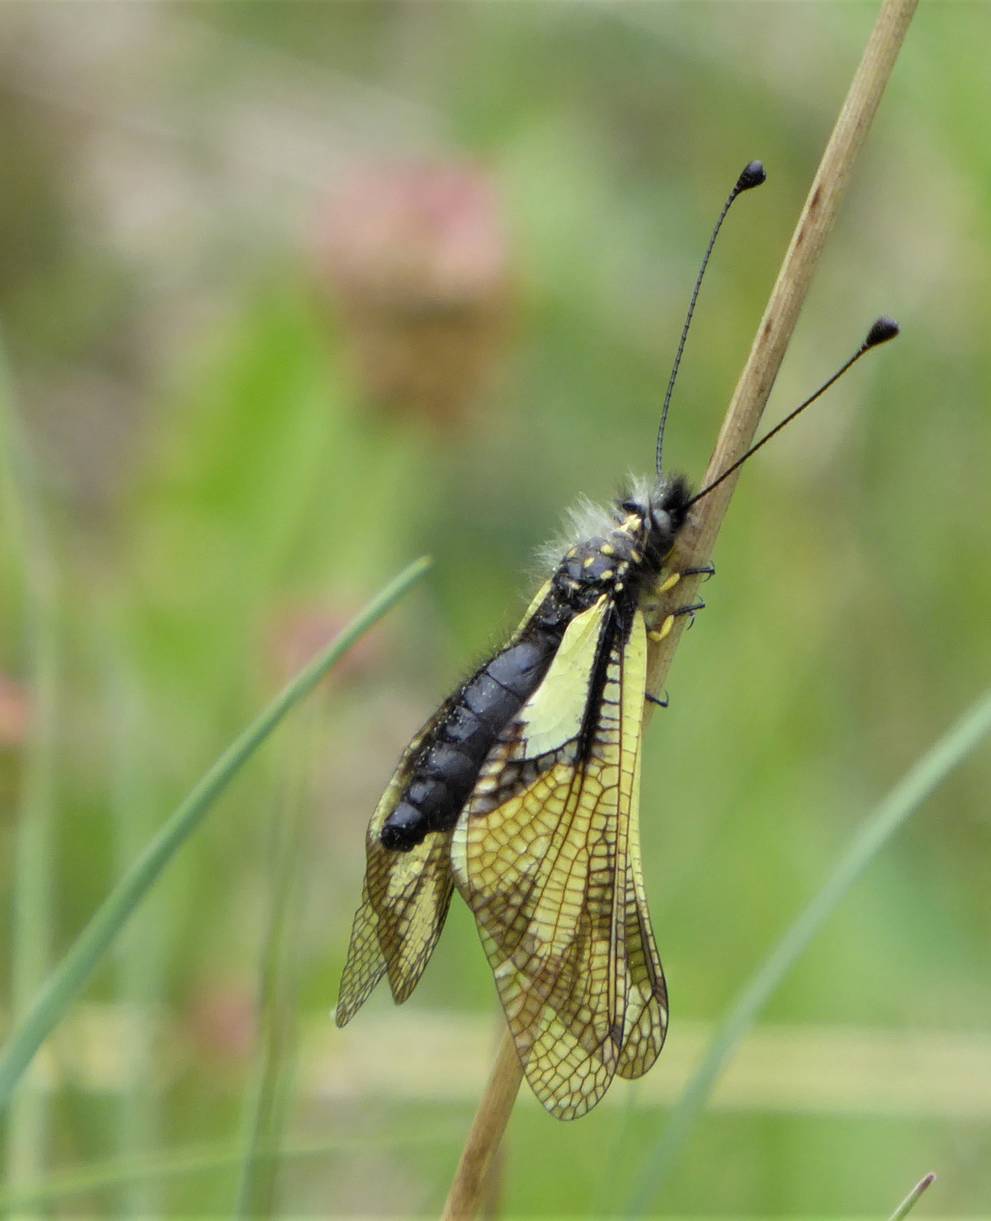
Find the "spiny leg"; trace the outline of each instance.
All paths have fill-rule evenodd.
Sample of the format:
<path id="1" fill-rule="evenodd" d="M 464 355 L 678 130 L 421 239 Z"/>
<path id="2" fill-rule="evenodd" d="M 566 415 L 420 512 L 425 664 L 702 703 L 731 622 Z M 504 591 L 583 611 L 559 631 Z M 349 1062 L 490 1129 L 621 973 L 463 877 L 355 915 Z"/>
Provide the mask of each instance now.
<path id="1" fill-rule="evenodd" d="M 657 586 L 656 591 L 658 595 L 665 593 L 674 588 L 682 578 L 700 575 L 709 580 L 716 572 L 714 564 L 709 563 L 701 566 L 693 566 L 669 573 Z"/>
<path id="2" fill-rule="evenodd" d="M 688 629 L 694 626 L 696 612 L 705 609 L 705 601 L 699 598 L 696 602 L 676 609 L 672 611 L 670 617 L 672 618 L 684 615 L 688 615 L 690 618 Z"/>
<path id="3" fill-rule="evenodd" d="M 676 617 L 684 615 L 690 615 L 689 629 L 694 625 L 696 612 L 705 608 L 705 602 L 700 599 L 695 602 L 673 610 L 668 614 L 657 629 L 649 630 L 647 634 L 650 641 L 657 643 L 661 642 L 669 634 L 673 628 Z M 669 701 L 666 691 L 663 699 L 647 691 L 644 698 L 649 702 L 661 707 L 668 707 Z"/>
<path id="4" fill-rule="evenodd" d="M 694 617 L 697 612 L 705 608 L 705 602 L 701 598 L 695 602 L 678 608 L 668 613 L 658 628 L 648 630 L 648 639 L 656 644 L 663 641 L 673 628 L 675 619 L 680 616 L 687 615 L 691 616 L 691 622 L 689 626 L 694 623 Z"/>

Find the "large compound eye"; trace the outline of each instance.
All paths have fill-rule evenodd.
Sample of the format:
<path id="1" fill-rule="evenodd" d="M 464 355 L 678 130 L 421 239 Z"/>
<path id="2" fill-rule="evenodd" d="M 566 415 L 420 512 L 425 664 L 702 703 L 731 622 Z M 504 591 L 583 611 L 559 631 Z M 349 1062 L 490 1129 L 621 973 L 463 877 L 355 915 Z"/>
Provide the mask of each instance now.
<path id="1" fill-rule="evenodd" d="M 631 500 L 625 500 L 620 504 L 620 508 L 626 512 L 631 514 L 635 513 L 643 516 L 643 507 L 635 501 Z"/>
<path id="2" fill-rule="evenodd" d="M 671 534 L 673 531 L 673 526 L 670 514 L 666 509 L 651 509 L 651 518 L 653 526 L 659 533 L 666 534 Z"/>

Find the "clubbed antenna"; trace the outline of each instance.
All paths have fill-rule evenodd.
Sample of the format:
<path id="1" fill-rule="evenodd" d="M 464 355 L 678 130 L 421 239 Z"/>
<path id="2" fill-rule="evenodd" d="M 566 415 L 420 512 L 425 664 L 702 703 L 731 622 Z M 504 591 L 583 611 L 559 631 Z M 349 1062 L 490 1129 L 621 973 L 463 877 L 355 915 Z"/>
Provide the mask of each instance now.
<path id="1" fill-rule="evenodd" d="M 756 160 L 750 162 L 741 173 L 724 205 L 713 230 L 695 282 L 664 399 L 659 427 L 656 451 L 656 467 L 659 477 L 662 472 L 663 440 L 669 408 L 681 360 L 698 297 L 702 280 L 720 229 L 731 206 L 737 197 L 744 192 L 760 185 L 766 180 L 766 172 L 762 163 Z"/>
<path id="2" fill-rule="evenodd" d="M 749 448 L 743 456 L 733 463 L 710 484 L 699 492 L 686 504 L 687 509 L 716 488 L 774 436 L 821 396 L 829 388 L 869 350 L 897 336 L 900 330 L 898 323 L 888 316 L 881 316 L 873 324 L 863 342 L 855 353 L 825 382 L 808 398 L 792 411 L 763 437 Z"/>

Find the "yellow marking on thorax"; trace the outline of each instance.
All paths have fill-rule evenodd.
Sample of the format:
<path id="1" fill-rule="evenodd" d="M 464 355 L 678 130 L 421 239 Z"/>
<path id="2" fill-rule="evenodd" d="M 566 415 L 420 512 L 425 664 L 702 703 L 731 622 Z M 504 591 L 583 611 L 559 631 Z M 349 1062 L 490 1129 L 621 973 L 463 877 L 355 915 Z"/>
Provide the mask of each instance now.
<path id="1" fill-rule="evenodd" d="M 656 591 L 660 594 L 665 593 L 676 586 L 681 578 L 681 574 L 677 572 L 673 572 L 659 585 Z"/>

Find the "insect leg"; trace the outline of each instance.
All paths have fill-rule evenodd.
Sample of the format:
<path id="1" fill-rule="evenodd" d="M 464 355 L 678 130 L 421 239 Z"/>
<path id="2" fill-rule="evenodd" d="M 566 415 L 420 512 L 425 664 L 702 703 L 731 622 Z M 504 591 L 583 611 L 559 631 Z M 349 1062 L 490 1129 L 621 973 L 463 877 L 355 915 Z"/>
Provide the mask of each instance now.
<path id="1" fill-rule="evenodd" d="M 650 703 L 662 708 L 667 708 L 669 705 L 669 696 L 666 689 L 663 698 L 661 698 L 645 691 L 645 700 Z"/>
<path id="2" fill-rule="evenodd" d="M 695 612 L 705 608 L 705 602 L 700 599 L 694 603 L 680 607 L 670 612 L 659 622 L 659 626 L 653 628 L 648 627 L 647 635 L 649 640 L 655 643 L 662 641 L 672 631 L 676 617 L 688 614 L 691 618 L 690 628 L 694 622 Z"/>
<path id="3" fill-rule="evenodd" d="M 700 599 L 694 603 L 678 608 L 671 612 L 671 618 L 687 614 L 690 618 L 689 629 L 694 626 L 695 618 L 695 613 L 705 608 L 705 604 L 704 600 Z"/>
<path id="4" fill-rule="evenodd" d="M 707 580 L 715 574 L 715 566 L 709 563 L 701 566 L 692 566 L 676 571 L 670 572 L 658 585 L 656 590 L 657 594 L 663 594 L 671 590 L 683 578 L 702 574 Z"/>

